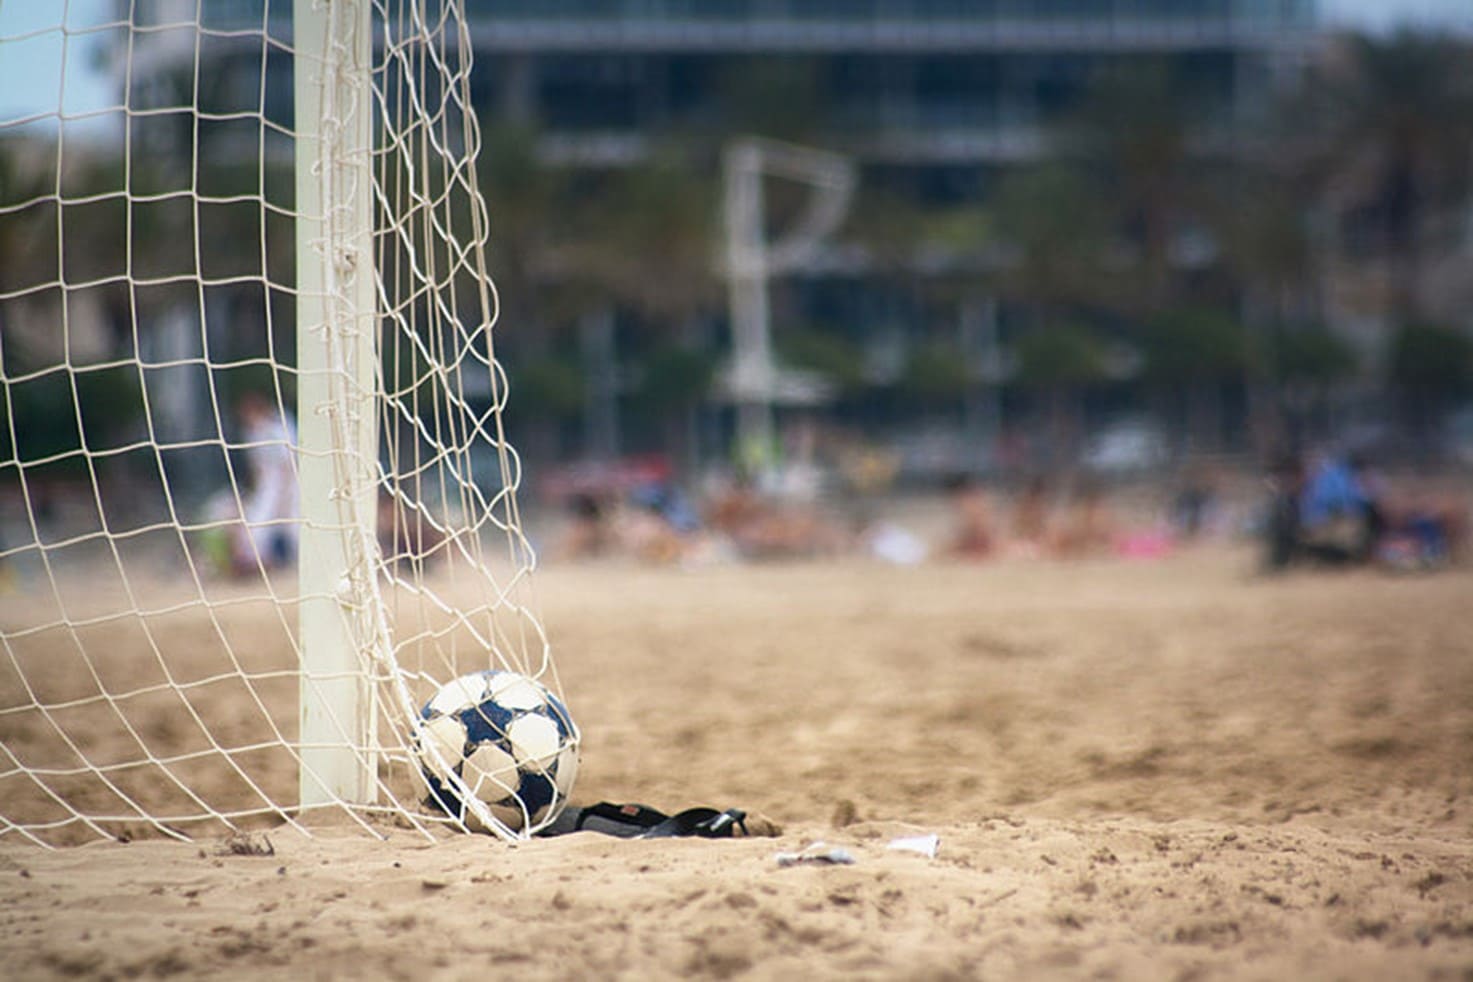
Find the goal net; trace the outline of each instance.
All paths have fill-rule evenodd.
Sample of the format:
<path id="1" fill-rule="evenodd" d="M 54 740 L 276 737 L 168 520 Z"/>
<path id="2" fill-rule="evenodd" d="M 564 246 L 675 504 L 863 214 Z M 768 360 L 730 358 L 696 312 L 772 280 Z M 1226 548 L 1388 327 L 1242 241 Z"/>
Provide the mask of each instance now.
<path id="1" fill-rule="evenodd" d="M 148 0 L 22 4 L 0 0 L 0 65 L 35 72 L 32 107 L 0 99 L 0 482 L 0 833 L 50 845 L 145 834 L 185 837 L 286 823 L 305 830 L 335 814 L 365 830 L 482 824 L 508 839 L 535 831 L 535 821 L 503 821 L 458 787 L 471 813 L 452 818 L 424 804 L 419 709 L 442 682 L 495 667 L 530 675 L 561 696 L 528 581 L 534 562 L 518 512 L 519 461 L 502 428 L 508 383 L 494 353 L 498 301 L 484 262 L 490 215 L 477 189 L 478 125 L 470 103 L 471 48 L 461 0 Z"/>

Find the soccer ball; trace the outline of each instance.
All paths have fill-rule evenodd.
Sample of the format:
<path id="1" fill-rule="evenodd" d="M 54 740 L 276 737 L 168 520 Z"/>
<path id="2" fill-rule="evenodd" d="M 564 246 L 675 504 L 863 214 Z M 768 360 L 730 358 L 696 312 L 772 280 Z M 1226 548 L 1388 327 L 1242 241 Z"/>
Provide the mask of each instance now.
<path id="1" fill-rule="evenodd" d="M 514 831 L 531 833 L 549 824 L 566 804 L 578 770 L 579 732 L 561 701 L 537 681 L 512 671 L 488 670 L 459 677 L 441 687 L 421 711 L 415 751 L 430 792 L 428 801 L 476 831 L 484 831 L 474 811 L 461 800 L 459 789 L 448 773 L 453 771 L 470 795 L 484 804 L 493 816 Z"/>

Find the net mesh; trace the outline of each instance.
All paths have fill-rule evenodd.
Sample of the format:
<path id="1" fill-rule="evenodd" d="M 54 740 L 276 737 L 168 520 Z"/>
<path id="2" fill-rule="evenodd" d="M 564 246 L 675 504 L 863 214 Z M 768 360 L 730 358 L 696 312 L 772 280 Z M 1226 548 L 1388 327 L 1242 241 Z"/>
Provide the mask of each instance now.
<path id="1" fill-rule="evenodd" d="M 357 736 L 348 751 L 368 776 L 372 803 L 327 796 L 322 806 L 370 831 L 389 821 L 423 830 L 454 820 L 426 806 L 416 752 L 417 710 L 442 682 L 476 669 L 505 668 L 534 677 L 561 694 L 528 579 L 534 563 L 517 507 L 520 466 L 502 426 L 508 385 L 494 354 L 497 297 L 484 265 L 489 215 L 476 187 L 478 128 L 469 104 L 470 46 L 461 7 L 450 0 L 299 2 L 299 8 L 350 20 L 309 45 L 289 2 L 138 1 L 109 4 L 0 5 L 0 63 L 37 66 L 37 107 L 0 110 L 0 815 L 0 833 L 52 844 L 149 834 L 188 836 L 283 822 L 306 828 L 297 786 L 315 759 L 299 728 L 299 694 L 346 676 L 366 694 L 368 725 L 328 728 Z M 345 670 L 302 684 L 302 611 L 329 602 L 354 646 Z M 327 541 L 348 558 L 341 582 L 298 578 L 296 553 Z M 321 110 L 308 158 L 299 154 L 310 121 L 297 119 L 303 73 Z M 503 835 L 526 834 L 535 822 L 499 820 L 469 797 L 474 819 Z M 326 520 L 298 513 L 299 486 L 331 500 Z M 320 309 L 301 328 L 321 365 L 298 358 L 298 317 Z"/>

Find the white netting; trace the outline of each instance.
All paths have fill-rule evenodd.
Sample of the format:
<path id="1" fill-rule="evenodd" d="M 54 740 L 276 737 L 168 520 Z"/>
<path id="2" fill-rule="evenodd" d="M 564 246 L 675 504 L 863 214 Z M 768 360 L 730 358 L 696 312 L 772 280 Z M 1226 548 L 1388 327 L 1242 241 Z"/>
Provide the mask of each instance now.
<path id="1" fill-rule="evenodd" d="M 0 64 L 39 66 L 37 108 L 0 109 L 0 814 L 0 832 L 51 844 L 142 833 L 178 835 L 284 821 L 296 825 L 319 805 L 369 828 L 385 820 L 426 828 L 447 817 L 426 806 L 415 751 L 417 710 L 440 683 L 470 671 L 503 667 L 537 678 L 560 695 L 545 637 L 529 599 L 532 558 L 516 507 L 520 465 L 502 430 L 507 384 L 492 349 L 497 299 L 483 263 L 489 219 L 475 182 L 479 134 L 469 101 L 470 43 L 459 0 L 297 0 L 198 0 L 25 4 L 0 0 Z M 474 803 L 471 817 L 508 836 L 514 831 Z M 319 637 L 346 643 L 323 657 Z"/>

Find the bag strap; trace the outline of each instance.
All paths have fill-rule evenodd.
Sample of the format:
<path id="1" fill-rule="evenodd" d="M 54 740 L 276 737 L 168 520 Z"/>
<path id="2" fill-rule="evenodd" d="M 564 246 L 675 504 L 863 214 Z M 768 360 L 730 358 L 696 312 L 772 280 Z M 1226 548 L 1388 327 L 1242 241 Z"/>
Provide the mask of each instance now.
<path id="1" fill-rule="evenodd" d="M 744 811 L 737 809 L 719 811 L 709 808 L 693 808 L 680 812 L 646 831 L 640 838 L 687 837 L 716 838 L 731 838 L 739 827 L 743 834 L 747 834 Z"/>
<path id="2" fill-rule="evenodd" d="M 583 831 L 591 831 L 622 838 L 655 838 L 678 837 L 729 838 L 738 827 L 746 835 L 745 812 L 739 809 L 718 810 L 710 808 L 692 808 L 671 816 L 645 805 L 601 802 L 581 808 L 568 806 L 550 826 L 538 834 L 548 837 Z"/>

